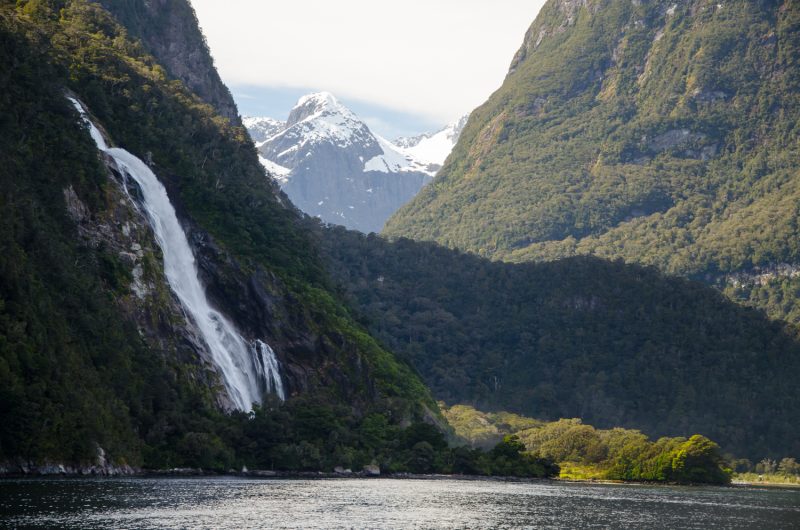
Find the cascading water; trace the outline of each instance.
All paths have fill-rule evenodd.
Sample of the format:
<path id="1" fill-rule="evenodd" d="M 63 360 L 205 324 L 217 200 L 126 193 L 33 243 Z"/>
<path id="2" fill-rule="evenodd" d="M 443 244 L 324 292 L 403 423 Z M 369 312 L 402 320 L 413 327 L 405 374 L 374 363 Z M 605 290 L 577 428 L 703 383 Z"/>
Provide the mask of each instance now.
<path id="1" fill-rule="evenodd" d="M 223 381 L 230 396 L 238 409 L 250 411 L 253 403 L 260 403 L 264 393 L 274 392 L 282 401 L 285 397 L 278 361 L 272 348 L 260 339 L 249 344 L 222 314 L 211 307 L 199 278 L 193 254 L 164 187 L 145 163 L 135 156 L 123 149 L 108 146 L 102 134 L 88 117 L 82 105 L 76 99 L 69 97 L 87 125 L 98 148 L 113 158 L 122 174 L 135 180 L 142 192 L 142 205 L 163 254 L 165 275 L 171 288 L 179 300 L 183 308 L 198 328 L 211 353 L 213 361 L 221 372 Z"/>

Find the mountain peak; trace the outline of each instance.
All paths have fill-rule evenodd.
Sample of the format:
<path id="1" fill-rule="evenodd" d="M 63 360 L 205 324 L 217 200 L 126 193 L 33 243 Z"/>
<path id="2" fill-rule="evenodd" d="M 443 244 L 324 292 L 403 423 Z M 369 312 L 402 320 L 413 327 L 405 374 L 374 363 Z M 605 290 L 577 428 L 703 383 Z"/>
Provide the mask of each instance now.
<path id="1" fill-rule="evenodd" d="M 313 104 L 321 108 L 326 107 L 331 107 L 342 106 L 338 100 L 331 92 L 323 91 L 314 93 L 308 94 L 301 97 L 295 107 L 295 108 L 309 104 Z"/>
<path id="2" fill-rule="evenodd" d="M 318 216 L 325 221 L 340 224 L 367 232 L 377 232 L 391 213 L 414 196 L 431 178 L 433 173 L 427 164 L 421 163 L 388 141 L 372 132 L 367 125 L 329 92 L 318 92 L 301 97 L 291 111 L 287 121 L 281 128 L 258 145 L 261 162 L 278 182 L 294 204 L 309 215 Z M 259 135 L 266 121 L 248 120 L 253 139 Z"/>
<path id="3" fill-rule="evenodd" d="M 290 112 L 287 122 L 287 126 L 290 127 L 305 120 L 322 115 L 339 115 L 348 120 L 357 121 L 355 115 L 337 99 L 334 95 L 329 92 L 318 92 L 302 96 Z"/>

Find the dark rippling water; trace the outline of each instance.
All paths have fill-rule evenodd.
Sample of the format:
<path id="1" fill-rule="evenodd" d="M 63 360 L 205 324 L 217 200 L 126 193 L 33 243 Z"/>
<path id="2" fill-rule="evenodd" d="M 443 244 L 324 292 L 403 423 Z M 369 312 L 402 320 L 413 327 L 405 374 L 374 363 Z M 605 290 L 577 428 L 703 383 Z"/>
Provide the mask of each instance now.
<path id="1" fill-rule="evenodd" d="M 446 528 L 738 528 L 800 528 L 800 489 L 779 489 L 570 484 L 555 482 L 508 482 L 499 480 L 383 479 L 257 480 L 229 477 L 221 478 L 172 478 L 0 480 L 0 527 L 23 528 L 198 528 L 221 529 L 265 528 Z"/>

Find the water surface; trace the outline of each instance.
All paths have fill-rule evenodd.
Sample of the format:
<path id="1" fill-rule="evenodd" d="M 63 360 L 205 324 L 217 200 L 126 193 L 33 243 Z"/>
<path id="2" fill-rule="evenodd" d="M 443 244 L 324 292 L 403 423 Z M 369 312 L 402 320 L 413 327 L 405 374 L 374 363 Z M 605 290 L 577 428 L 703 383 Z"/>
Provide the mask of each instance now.
<path id="1" fill-rule="evenodd" d="M 322 479 L 318 480 L 254 479 L 232 477 L 206 478 L 159 478 L 0 480 L 0 527 L 23 528 L 201 528 L 218 529 L 273 528 L 299 529 L 364 528 L 729 528 L 800 528 L 800 490 L 778 489 L 575 484 L 556 482 L 512 482 L 497 480 L 410 479 Z"/>

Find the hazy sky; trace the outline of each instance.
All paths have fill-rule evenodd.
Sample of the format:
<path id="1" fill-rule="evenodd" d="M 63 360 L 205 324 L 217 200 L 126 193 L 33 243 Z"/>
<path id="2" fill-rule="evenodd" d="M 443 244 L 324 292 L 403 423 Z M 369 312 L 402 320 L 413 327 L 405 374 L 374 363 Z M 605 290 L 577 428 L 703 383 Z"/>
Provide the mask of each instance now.
<path id="1" fill-rule="evenodd" d="M 262 114 L 283 119 L 298 96 L 311 91 L 327 90 L 333 93 L 383 134 L 416 132 L 452 121 L 482 103 L 502 82 L 512 57 L 545 0 L 230 0 L 191 0 L 221 75 L 231 89 L 243 114 Z"/>

